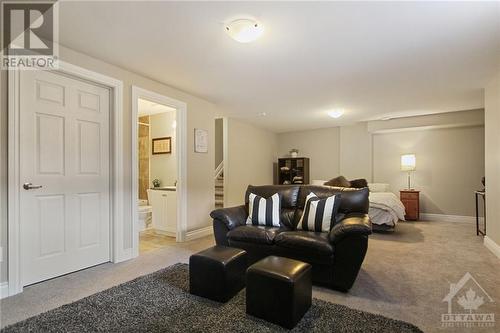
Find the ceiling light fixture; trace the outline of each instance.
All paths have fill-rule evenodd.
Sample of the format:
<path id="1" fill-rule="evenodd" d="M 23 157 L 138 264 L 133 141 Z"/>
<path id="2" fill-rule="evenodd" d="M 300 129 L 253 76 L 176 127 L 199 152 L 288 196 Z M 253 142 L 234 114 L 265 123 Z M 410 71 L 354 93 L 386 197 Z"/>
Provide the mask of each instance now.
<path id="1" fill-rule="evenodd" d="M 262 34 L 264 30 L 261 24 L 255 20 L 249 19 L 238 19 L 231 22 L 225 26 L 226 31 L 230 37 L 237 41 L 241 43 L 248 43 L 254 41 L 259 38 Z"/>
<path id="2" fill-rule="evenodd" d="M 344 114 L 344 110 L 342 109 L 334 109 L 336 110 L 332 110 L 328 112 L 328 115 L 331 117 L 336 119 L 340 117 Z"/>

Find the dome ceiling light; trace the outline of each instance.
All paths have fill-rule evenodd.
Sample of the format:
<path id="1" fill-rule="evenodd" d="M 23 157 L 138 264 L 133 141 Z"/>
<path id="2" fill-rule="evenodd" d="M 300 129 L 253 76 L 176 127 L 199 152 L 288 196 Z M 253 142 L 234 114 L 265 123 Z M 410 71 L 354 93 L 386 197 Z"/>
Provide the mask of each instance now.
<path id="1" fill-rule="evenodd" d="M 330 111 L 329 110 L 328 115 L 331 117 L 336 119 L 340 117 L 344 114 L 344 110 L 342 109 L 335 109 Z"/>
<path id="2" fill-rule="evenodd" d="M 248 43 L 254 41 L 259 38 L 262 34 L 264 30 L 261 24 L 255 20 L 249 19 L 237 19 L 225 25 L 225 29 L 227 34 L 232 38 L 237 41 L 241 43 Z"/>

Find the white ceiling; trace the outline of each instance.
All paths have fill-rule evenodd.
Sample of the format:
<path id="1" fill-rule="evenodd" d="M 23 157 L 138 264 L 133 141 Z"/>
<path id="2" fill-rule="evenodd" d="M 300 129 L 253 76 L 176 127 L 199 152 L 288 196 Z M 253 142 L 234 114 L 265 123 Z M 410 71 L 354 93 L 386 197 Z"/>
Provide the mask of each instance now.
<path id="1" fill-rule="evenodd" d="M 483 107 L 483 87 L 494 71 L 500 69 L 500 2 L 401 2 L 397 3 L 353 2 L 198 2 L 128 2 L 62 2 L 60 12 L 60 42 L 66 46 L 202 97 L 217 104 L 230 115 L 244 119 L 277 132 L 342 125 L 361 120 L 472 109 Z M 224 34 L 223 22 L 239 17 L 256 17 L 265 27 L 264 36 L 254 43 L 239 44 Z M 346 114 L 339 119 L 328 118 L 327 111 L 335 107 L 345 108 Z"/>
<path id="2" fill-rule="evenodd" d="M 176 109 L 171 107 L 139 98 L 138 101 L 138 117 L 147 116 L 168 112 L 176 111 Z"/>

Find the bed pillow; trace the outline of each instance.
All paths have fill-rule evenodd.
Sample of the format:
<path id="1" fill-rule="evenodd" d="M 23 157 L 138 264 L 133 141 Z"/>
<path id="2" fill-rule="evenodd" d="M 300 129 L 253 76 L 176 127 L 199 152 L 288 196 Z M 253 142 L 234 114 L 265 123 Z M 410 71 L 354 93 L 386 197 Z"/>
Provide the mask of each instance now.
<path id="1" fill-rule="evenodd" d="M 389 184 L 385 183 L 368 183 L 368 185 L 370 192 L 389 192 Z"/>
<path id="2" fill-rule="evenodd" d="M 349 181 L 351 185 L 352 188 L 361 188 L 368 187 L 368 184 L 366 179 L 362 178 L 358 179 L 351 180 Z"/>
<path id="3" fill-rule="evenodd" d="M 327 181 L 328 180 L 312 180 L 311 183 L 311 185 L 319 186 L 323 186 Z"/>
<path id="4" fill-rule="evenodd" d="M 302 216 L 299 221 L 296 229 L 301 230 L 319 232 L 329 232 L 335 223 L 335 219 L 340 203 L 340 195 L 335 195 L 322 199 L 321 199 L 311 192 L 306 198 L 306 200 Z"/>
<path id="5" fill-rule="evenodd" d="M 277 193 L 268 198 L 264 198 L 253 193 L 249 193 L 249 215 L 246 224 L 249 225 L 255 225 L 280 227 L 281 198 L 279 194 Z"/>
<path id="6" fill-rule="evenodd" d="M 344 187 L 351 187 L 351 185 L 349 181 L 343 176 L 339 176 L 337 177 L 332 179 L 325 183 L 323 184 L 327 186 Z"/>

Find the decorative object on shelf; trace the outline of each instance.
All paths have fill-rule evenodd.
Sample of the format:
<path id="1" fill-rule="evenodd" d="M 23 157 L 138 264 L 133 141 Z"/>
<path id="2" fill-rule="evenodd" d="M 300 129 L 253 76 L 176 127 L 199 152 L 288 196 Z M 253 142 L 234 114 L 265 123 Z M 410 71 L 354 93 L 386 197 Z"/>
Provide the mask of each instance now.
<path id="1" fill-rule="evenodd" d="M 284 185 L 291 184 L 309 184 L 309 158 L 279 158 L 278 161 L 278 178 L 277 182 Z"/>
<path id="2" fill-rule="evenodd" d="M 158 179 L 154 179 L 152 182 L 154 188 L 156 188 L 160 187 L 161 183 L 162 182 Z"/>
<path id="3" fill-rule="evenodd" d="M 405 207 L 405 220 L 419 220 L 419 195 L 420 191 L 410 190 L 400 190 L 400 199 Z"/>
<path id="4" fill-rule="evenodd" d="M 299 150 L 297 149 L 291 149 L 290 152 L 289 151 L 291 157 L 293 158 L 297 158 L 298 156 L 298 154 Z"/>
<path id="5" fill-rule="evenodd" d="M 159 138 L 156 138 L 152 139 L 152 153 L 153 155 L 162 154 L 169 154 L 172 152 L 171 141 L 171 137 L 163 137 Z"/>
<path id="6" fill-rule="evenodd" d="M 408 173 L 408 190 L 412 189 L 411 188 L 411 171 L 415 171 L 416 169 L 416 158 L 415 154 L 403 154 L 405 155 L 401 155 L 401 171 L 407 171 Z"/>
<path id="7" fill-rule="evenodd" d="M 195 128 L 194 131 L 194 151 L 198 153 L 207 153 L 208 151 L 208 131 L 203 129 L 199 129 Z"/>

